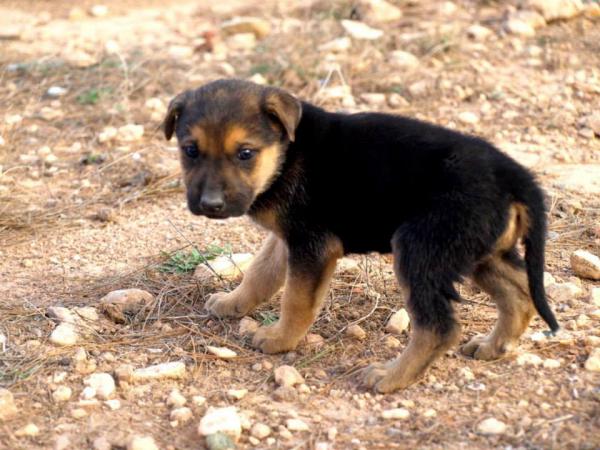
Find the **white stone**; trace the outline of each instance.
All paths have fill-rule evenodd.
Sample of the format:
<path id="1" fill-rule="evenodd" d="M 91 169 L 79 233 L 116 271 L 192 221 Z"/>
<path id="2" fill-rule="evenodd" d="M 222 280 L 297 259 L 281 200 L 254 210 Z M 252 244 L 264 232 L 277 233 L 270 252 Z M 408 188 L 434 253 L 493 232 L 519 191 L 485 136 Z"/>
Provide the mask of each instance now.
<path id="1" fill-rule="evenodd" d="M 134 370 L 131 376 L 131 380 L 140 382 L 147 381 L 165 379 L 180 379 L 184 377 L 186 373 L 186 368 L 184 363 L 180 361 L 169 362 Z"/>
<path id="2" fill-rule="evenodd" d="M 274 370 L 274 375 L 275 381 L 278 385 L 282 386 L 291 387 L 297 384 L 304 383 L 304 379 L 300 373 L 293 367 L 288 365 L 282 365 Z"/>
<path id="3" fill-rule="evenodd" d="M 243 317 L 240 321 L 239 325 L 239 329 L 238 331 L 240 336 L 252 336 L 261 325 L 255 320 L 249 317 Z"/>
<path id="4" fill-rule="evenodd" d="M 364 329 L 357 324 L 354 324 L 349 326 L 346 330 L 346 334 L 349 336 L 359 340 L 364 340 L 366 337 L 366 333 Z"/>
<path id="5" fill-rule="evenodd" d="M 526 365 L 537 366 L 542 364 L 543 360 L 537 355 L 530 353 L 523 353 L 518 356 L 516 360 L 517 364 L 521 366 Z"/>
<path id="6" fill-rule="evenodd" d="M 419 80 L 409 85 L 408 90 L 411 95 L 411 96 L 416 97 L 422 96 L 422 95 L 426 94 L 429 88 L 429 84 L 427 80 Z"/>
<path id="7" fill-rule="evenodd" d="M 586 361 L 584 366 L 586 370 L 594 372 L 600 372 L 600 348 L 596 348 L 594 349 L 593 349 L 588 358 Z"/>
<path id="8" fill-rule="evenodd" d="M 535 30 L 532 26 L 525 22 L 519 19 L 512 18 L 505 22 L 504 26 L 507 32 L 520 36 L 525 37 L 533 37 L 535 34 Z"/>
<path id="9" fill-rule="evenodd" d="M 147 99 L 145 103 L 145 108 L 161 113 L 162 113 L 166 112 L 166 108 L 165 104 L 161 99 L 156 97 L 152 97 L 152 98 Z"/>
<path id="10" fill-rule="evenodd" d="M 526 0 L 523 6 L 538 11 L 543 16 L 545 20 L 549 21 L 561 19 L 568 19 L 577 15 L 583 11 L 584 7 L 581 0 Z"/>
<path id="11" fill-rule="evenodd" d="M 286 420 L 286 428 L 290 431 L 307 431 L 310 429 L 307 423 L 300 419 L 296 418 L 291 418 Z"/>
<path id="12" fill-rule="evenodd" d="M 437 416 L 437 412 L 435 409 L 429 408 L 423 412 L 423 416 L 427 418 L 432 418 Z"/>
<path id="13" fill-rule="evenodd" d="M 106 373 L 94 373 L 89 376 L 84 380 L 84 384 L 94 389 L 98 398 L 105 400 L 109 399 L 115 392 L 115 382 L 113 378 L 110 374 Z"/>
<path id="14" fill-rule="evenodd" d="M 246 396 L 248 392 L 248 389 L 231 389 L 227 391 L 227 396 L 231 399 L 236 400 L 240 400 Z"/>
<path id="15" fill-rule="evenodd" d="M 117 134 L 117 138 L 122 141 L 127 142 L 131 142 L 136 141 L 141 139 L 144 134 L 144 126 L 135 124 L 129 124 L 119 127 Z"/>
<path id="16" fill-rule="evenodd" d="M 173 389 L 170 393 L 167 399 L 167 405 L 175 407 L 181 407 L 185 405 L 187 401 L 186 399 L 181 393 L 178 389 Z"/>
<path id="17" fill-rule="evenodd" d="M 55 402 L 59 403 L 68 401 L 71 397 L 73 394 L 73 390 L 68 386 L 58 386 L 54 391 L 52 394 L 52 398 Z"/>
<path id="18" fill-rule="evenodd" d="M 390 318 L 386 326 L 386 331 L 390 333 L 397 334 L 402 334 L 406 330 L 407 330 L 410 323 L 410 318 L 408 313 L 406 309 L 402 308 L 393 314 Z"/>
<path id="19" fill-rule="evenodd" d="M 254 49 L 257 43 L 256 36 L 254 33 L 239 33 L 231 36 L 226 40 L 227 46 L 232 49 L 242 51 L 246 51 Z"/>
<path id="20" fill-rule="evenodd" d="M 80 398 L 84 400 L 89 400 L 93 399 L 96 395 L 96 390 L 92 387 L 88 386 L 83 389 L 83 390 L 80 395 Z"/>
<path id="21" fill-rule="evenodd" d="M 318 48 L 319 51 L 326 52 L 342 52 L 347 50 L 351 48 L 352 42 L 349 37 L 345 36 L 346 37 L 337 38 L 320 45 Z"/>
<path id="22" fill-rule="evenodd" d="M 269 426 L 262 423 L 257 423 L 253 425 L 251 429 L 250 434 L 256 438 L 261 440 L 267 437 L 271 434 L 272 430 Z"/>
<path id="23" fill-rule="evenodd" d="M 194 53 L 194 48 L 190 46 L 180 45 L 173 45 L 169 46 L 167 52 L 170 57 L 174 59 L 186 59 L 192 57 Z"/>
<path id="24" fill-rule="evenodd" d="M 556 283 L 556 280 L 554 276 L 548 272 L 544 272 L 544 287 L 546 288 L 551 285 Z"/>
<path id="25" fill-rule="evenodd" d="M 170 414 L 170 421 L 176 421 L 181 424 L 187 422 L 192 419 L 193 415 L 191 409 L 187 407 L 180 407 L 172 410 Z"/>
<path id="26" fill-rule="evenodd" d="M 546 292 L 548 296 L 556 302 L 562 303 L 571 301 L 575 298 L 579 297 L 583 294 L 583 290 L 575 284 L 570 282 L 564 283 L 556 283 L 551 285 L 547 287 Z"/>
<path id="27" fill-rule="evenodd" d="M 507 427 L 506 424 L 494 418 L 489 418 L 484 420 L 478 424 L 477 429 L 480 433 L 493 435 L 494 434 L 503 434 L 506 430 Z"/>
<path id="28" fill-rule="evenodd" d="M 17 408 L 14 403 L 14 399 L 12 394 L 9 390 L 0 388 L 0 422 L 4 421 L 13 417 L 17 414 Z"/>
<path id="29" fill-rule="evenodd" d="M 30 423 L 15 431 L 15 435 L 18 437 L 26 436 L 31 437 L 35 436 L 39 434 L 39 429 L 34 423 Z"/>
<path id="30" fill-rule="evenodd" d="M 350 20 L 342 20 L 341 22 L 342 26 L 348 34 L 352 37 L 356 39 L 363 40 L 374 40 L 378 39 L 383 36 L 384 32 L 379 29 L 373 28 L 364 23 L 358 21 Z"/>
<path id="31" fill-rule="evenodd" d="M 588 278 L 594 280 L 600 280 L 600 258 L 597 256 L 585 250 L 580 249 L 574 252 L 570 257 L 571 266 L 576 275 L 583 278 Z"/>
<path id="32" fill-rule="evenodd" d="M 212 354 L 223 360 L 228 360 L 233 359 L 237 357 L 237 353 L 229 348 L 223 347 L 210 346 L 206 346 L 207 351 Z"/>
<path id="33" fill-rule="evenodd" d="M 117 128 L 110 126 L 105 128 L 99 133 L 98 137 L 98 141 L 101 143 L 105 143 L 117 137 L 118 132 Z"/>
<path id="34" fill-rule="evenodd" d="M 591 303 L 595 306 L 600 307 L 600 287 L 595 287 L 591 289 L 590 295 L 590 299 Z"/>
<path id="35" fill-rule="evenodd" d="M 235 407 L 225 407 L 223 408 L 209 408 L 205 415 L 201 420 L 198 429 L 198 433 L 202 436 L 208 436 L 217 433 L 222 433 L 227 435 L 237 442 L 241 434 L 242 429 L 240 416 L 239 416 Z"/>
<path id="36" fill-rule="evenodd" d="M 486 27 L 477 24 L 473 24 L 467 28 L 466 33 L 468 37 L 474 40 L 479 41 L 485 40 L 492 32 L 492 30 Z"/>
<path id="37" fill-rule="evenodd" d="M 67 89 L 59 86 L 51 86 L 46 92 L 48 96 L 53 97 L 59 97 L 65 95 L 68 91 Z"/>
<path id="38" fill-rule="evenodd" d="M 117 54 L 121 52 L 120 46 L 117 41 L 111 40 L 107 40 L 104 45 L 104 50 L 109 54 Z"/>
<path id="39" fill-rule="evenodd" d="M 471 370 L 467 367 L 460 369 L 460 372 L 463 378 L 467 381 L 471 381 L 475 380 L 475 376 Z"/>
<path id="40" fill-rule="evenodd" d="M 386 105 L 386 96 L 384 93 L 369 92 L 361 94 L 360 98 L 371 107 L 380 107 Z"/>
<path id="41" fill-rule="evenodd" d="M 404 420 L 410 418 L 410 412 L 405 408 L 395 408 L 382 411 L 381 416 L 383 419 L 392 420 Z"/>
<path id="42" fill-rule="evenodd" d="M 469 124 L 475 124 L 479 122 L 479 116 L 475 113 L 469 111 L 466 111 L 459 113 L 458 118 L 462 123 Z"/>
<path id="43" fill-rule="evenodd" d="M 400 50 L 395 50 L 390 52 L 388 56 L 388 60 L 389 64 L 397 68 L 402 69 L 411 69 L 419 66 L 419 59 L 412 53 Z"/>
<path id="44" fill-rule="evenodd" d="M 55 344 L 61 346 L 68 346 L 76 344 L 79 340 L 79 336 L 73 324 L 67 323 L 61 323 L 53 330 L 50 336 L 50 341 Z"/>
<path id="45" fill-rule="evenodd" d="M 396 349 L 400 347 L 401 343 L 398 339 L 393 336 L 386 336 L 384 339 L 384 343 L 388 348 L 392 349 Z"/>
<path id="46" fill-rule="evenodd" d="M 383 23 L 395 21 L 402 17 L 402 10 L 396 6 L 384 0 L 360 0 L 358 6 L 361 17 L 369 23 Z"/>
<path id="47" fill-rule="evenodd" d="M 195 406 L 200 407 L 204 406 L 206 402 L 206 398 L 204 396 L 200 395 L 196 395 L 192 397 L 192 402 Z"/>
<path id="48" fill-rule="evenodd" d="M 5 123 L 10 126 L 13 125 L 19 124 L 23 119 L 22 115 L 16 114 L 9 114 L 5 116 Z"/>
<path id="49" fill-rule="evenodd" d="M 97 17 L 103 17 L 107 15 L 108 13 L 108 8 L 106 5 L 99 4 L 95 5 L 94 5 L 90 8 L 90 12 L 92 16 Z"/>
<path id="50" fill-rule="evenodd" d="M 6 143 L 6 142 L 2 135 L 0 135 L 0 147 L 4 146 Z M 0 172 L 1 174 L 2 170 L 0 167 Z"/>
<path id="51" fill-rule="evenodd" d="M 561 362 L 559 360 L 553 359 L 545 359 L 543 363 L 543 367 L 549 369 L 553 369 L 558 368 L 561 366 Z"/>
<path id="52" fill-rule="evenodd" d="M 253 255 L 249 253 L 237 253 L 229 256 L 223 255 L 215 258 L 207 262 L 208 263 L 198 265 L 194 273 L 194 277 L 199 278 L 203 280 L 218 277 L 228 280 L 234 280 L 241 277 L 243 273 L 249 266 L 253 258 Z"/>
<path id="53" fill-rule="evenodd" d="M 155 441 L 153 437 L 149 436 L 136 436 L 131 437 L 129 441 L 127 446 L 127 450 L 159 450 L 159 448 Z"/>
<path id="54" fill-rule="evenodd" d="M 115 411 L 121 408 L 121 401 L 118 399 L 112 399 L 104 401 L 104 403 L 110 410 Z"/>

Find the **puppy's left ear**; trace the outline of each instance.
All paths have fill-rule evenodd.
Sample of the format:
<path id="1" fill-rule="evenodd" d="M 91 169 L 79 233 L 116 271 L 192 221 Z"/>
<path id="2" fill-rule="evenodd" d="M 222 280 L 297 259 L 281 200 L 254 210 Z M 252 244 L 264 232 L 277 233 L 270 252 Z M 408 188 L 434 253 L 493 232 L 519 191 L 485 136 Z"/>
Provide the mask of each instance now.
<path id="1" fill-rule="evenodd" d="M 174 132 L 177 120 L 180 117 L 190 93 L 190 91 L 186 91 L 181 93 L 171 100 L 168 106 L 168 108 L 163 124 L 164 135 L 167 140 L 170 140 Z"/>
<path id="2" fill-rule="evenodd" d="M 302 113 L 302 109 L 301 102 L 289 93 L 279 89 L 271 88 L 266 96 L 265 103 L 265 108 L 266 112 L 282 125 L 291 143 L 295 140 L 295 132 L 300 120 Z"/>

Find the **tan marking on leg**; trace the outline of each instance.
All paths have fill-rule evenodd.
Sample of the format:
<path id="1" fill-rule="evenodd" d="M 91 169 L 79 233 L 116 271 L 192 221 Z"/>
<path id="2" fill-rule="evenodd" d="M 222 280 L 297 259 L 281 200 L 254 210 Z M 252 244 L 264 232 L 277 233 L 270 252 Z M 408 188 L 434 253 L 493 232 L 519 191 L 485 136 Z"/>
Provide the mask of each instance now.
<path id="1" fill-rule="evenodd" d="M 526 234 L 529 227 L 529 218 L 526 206 L 520 203 L 514 203 L 510 205 L 506 228 L 495 244 L 495 253 L 510 250 L 515 246 L 518 240 Z"/>
<path id="2" fill-rule="evenodd" d="M 386 393 L 405 388 L 417 381 L 434 360 L 441 356 L 448 349 L 458 343 L 460 332 L 460 327 L 457 323 L 451 332 L 443 336 L 433 331 L 415 325 L 412 329 L 409 344 L 399 357 L 385 363 L 376 363 L 369 366 L 364 373 L 364 381 L 366 385 L 381 393 Z"/>
<path id="3" fill-rule="evenodd" d="M 279 144 L 273 144 L 273 145 L 262 148 L 256 157 L 257 159 L 256 163 L 251 175 L 252 182 L 256 196 L 268 189 L 273 179 L 277 174 L 280 168 L 280 164 L 281 148 Z"/>
<path id="4" fill-rule="evenodd" d="M 281 237 L 281 228 L 279 222 L 279 218 L 277 213 L 275 209 L 266 209 L 260 211 L 256 213 L 251 216 L 254 221 L 263 227 L 271 231 Z"/>
<path id="5" fill-rule="evenodd" d="M 281 314 L 278 322 L 270 326 L 264 326 L 258 329 L 253 340 L 253 345 L 266 353 L 275 353 L 293 350 L 305 335 L 319 313 L 327 293 L 330 281 L 336 266 L 337 259 L 343 255 L 343 249 L 338 239 L 333 240 L 325 250 L 322 256 L 323 260 L 321 268 L 315 268 L 315 272 L 311 274 L 296 271 L 291 267 L 289 268 L 283 296 L 281 302 Z"/>
<path id="6" fill-rule="evenodd" d="M 485 291 L 489 294 L 496 304 L 498 311 L 498 320 L 492 332 L 486 336 L 476 336 L 461 348 L 462 353 L 477 359 L 489 360 L 499 358 L 516 347 L 519 339 L 527 328 L 531 319 L 535 313 L 533 302 L 529 295 L 527 275 L 524 269 L 518 269 L 496 256 L 490 258 L 479 265 L 473 276 L 474 281 Z"/>
<path id="7" fill-rule="evenodd" d="M 262 303 L 267 301 L 280 289 L 284 282 L 287 268 L 287 248 L 285 243 L 275 235 L 271 234 L 264 243 L 261 249 L 252 261 L 245 273 L 241 284 L 233 291 L 229 293 L 217 293 L 212 295 L 205 304 L 205 308 L 218 317 L 242 317 L 250 312 Z"/>

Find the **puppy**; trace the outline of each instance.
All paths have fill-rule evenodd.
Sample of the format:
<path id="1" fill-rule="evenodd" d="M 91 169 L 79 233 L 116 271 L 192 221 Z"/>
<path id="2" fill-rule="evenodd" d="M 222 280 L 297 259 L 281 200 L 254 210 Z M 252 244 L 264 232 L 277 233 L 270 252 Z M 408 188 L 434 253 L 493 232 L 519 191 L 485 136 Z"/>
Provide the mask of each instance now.
<path id="1" fill-rule="evenodd" d="M 175 133 L 179 143 L 189 208 L 193 214 L 222 219 L 247 214 L 271 233 L 235 291 L 211 295 L 205 307 L 218 317 L 243 317 L 284 287 L 279 322 L 256 331 L 252 345 L 266 353 L 286 352 L 295 348 L 313 323 L 323 303 L 338 258 L 348 253 L 393 253 L 396 278 L 409 290 L 407 303 L 412 325 L 409 345 L 399 357 L 384 364 L 373 364 L 364 371 L 365 384 L 383 393 L 410 386 L 434 360 L 459 341 L 460 328 L 453 313 L 453 301 L 460 299 L 454 284 L 468 276 L 493 298 L 498 310 L 498 321 L 489 335 L 474 338 L 462 347 L 463 354 L 485 360 L 497 358 L 516 346 L 536 310 L 554 333 L 559 326 L 546 300 L 543 286 L 545 214 L 542 192 L 527 170 L 484 140 L 408 118 L 379 113 L 340 114 L 328 112 L 275 88 L 232 79 L 216 81 L 179 95 L 171 101 L 163 126 L 167 140 Z M 525 245 L 524 261 L 516 248 L 520 240 Z"/>

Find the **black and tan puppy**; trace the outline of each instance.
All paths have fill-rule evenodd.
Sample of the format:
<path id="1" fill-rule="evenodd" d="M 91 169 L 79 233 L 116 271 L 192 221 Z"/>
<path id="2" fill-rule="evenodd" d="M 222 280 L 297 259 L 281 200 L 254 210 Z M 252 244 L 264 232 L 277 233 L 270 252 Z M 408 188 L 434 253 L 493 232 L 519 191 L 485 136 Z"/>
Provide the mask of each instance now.
<path id="1" fill-rule="evenodd" d="M 246 214 L 272 232 L 236 290 L 212 295 L 205 306 L 220 317 L 241 317 L 269 299 L 285 284 L 278 323 L 258 329 L 252 343 L 267 354 L 292 350 L 306 334 L 322 306 L 337 259 L 347 253 L 393 252 L 396 278 L 409 289 L 408 308 L 413 323 L 409 345 L 396 360 L 370 366 L 365 373 L 366 384 L 384 393 L 413 383 L 435 359 L 459 340 L 459 326 L 453 314 L 453 301 L 459 298 L 454 285 L 468 275 L 495 300 L 500 318 L 489 336 L 475 338 L 462 347 L 464 353 L 479 359 L 494 359 L 516 346 L 536 310 L 554 332 L 559 327 L 545 297 L 543 283 L 545 219 L 543 195 L 529 171 L 485 141 L 422 122 L 393 115 L 369 113 L 351 115 L 331 113 L 299 100 L 282 90 L 238 80 L 220 80 L 178 95 L 171 103 L 163 126 L 167 140 L 175 133 L 180 145 L 189 208 L 193 213 L 213 218 L 226 218 Z M 525 248 L 524 262 L 515 247 L 521 239 Z"/>

